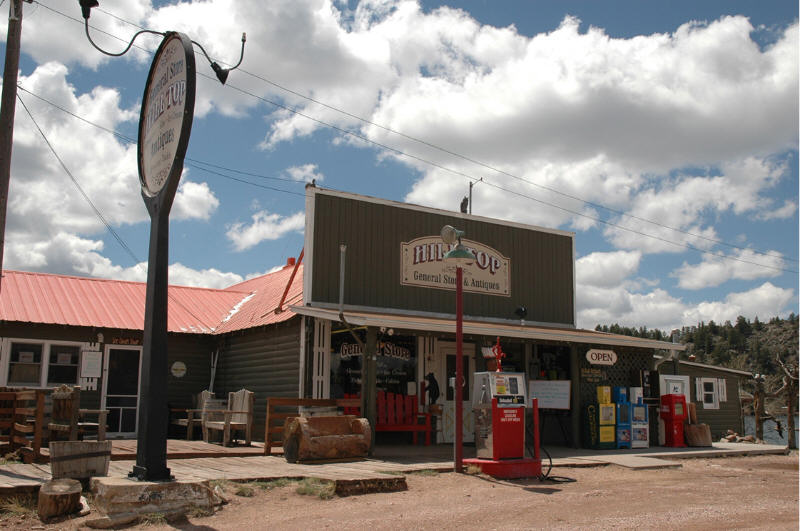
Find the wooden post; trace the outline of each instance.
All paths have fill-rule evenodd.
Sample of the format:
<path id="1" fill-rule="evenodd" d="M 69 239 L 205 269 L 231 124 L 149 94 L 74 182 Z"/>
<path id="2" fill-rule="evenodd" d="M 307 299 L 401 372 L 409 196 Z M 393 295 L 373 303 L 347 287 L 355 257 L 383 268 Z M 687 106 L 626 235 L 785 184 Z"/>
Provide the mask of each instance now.
<path id="1" fill-rule="evenodd" d="M 364 355 L 362 359 L 362 387 L 361 391 L 362 397 L 362 416 L 368 420 L 371 428 L 370 448 L 369 453 L 372 454 L 374 448 L 375 428 L 377 417 L 377 394 L 376 371 L 377 342 L 378 332 L 376 327 L 367 327 Z"/>
<path id="2" fill-rule="evenodd" d="M 753 403 L 755 419 L 755 435 L 756 441 L 763 441 L 763 418 L 765 415 L 765 393 L 763 385 L 763 380 L 756 378 L 755 385 L 755 389 L 753 395 Z"/>
<path id="3" fill-rule="evenodd" d="M 787 445 L 789 449 L 797 449 L 798 446 L 796 438 L 795 413 L 796 415 L 795 403 L 797 399 L 797 380 L 792 380 L 791 377 L 784 378 L 789 381 L 790 384 L 786 386 L 786 400 L 788 417 L 787 418 L 787 427 L 788 431 L 787 438 Z"/>
<path id="4" fill-rule="evenodd" d="M 580 360 L 578 354 L 578 349 L 576 345 L 570 345 L 570 376 L 571 384 L 570 395 L 571 437 L 571 444 L 572 448 L 579 448 L 581 437 L 580 431 L 581 427 L 580 392 Z"/>
<path id="5" fill-rule="evenodd" d="M 2 88 L 2 99 L 0 103 L 0 273 L 2 270 L 2 263 L 4 251 L 5 231 L 8 195 L 10 179 L 13 133 L 18 76 L 22 20 L 22 0 L 10 0 L 9 5 L 9 15 L 7 31 L 6 49 Z"/>

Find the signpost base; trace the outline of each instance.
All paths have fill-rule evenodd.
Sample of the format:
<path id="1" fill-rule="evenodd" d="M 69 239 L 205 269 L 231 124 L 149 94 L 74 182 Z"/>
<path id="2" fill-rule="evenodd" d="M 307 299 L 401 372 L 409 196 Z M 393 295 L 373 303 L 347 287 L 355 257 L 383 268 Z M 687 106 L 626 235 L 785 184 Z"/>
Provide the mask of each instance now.
<path id="1" fill-rule="evenodd" d="M 168 467 L 152 467 L 148 468 L 143 466 L 134 465 L 133 470 L 128 475 L 129 478 L 135 479 L 141 481 L 174 481 L 174 476 L 172 476 Z"/>

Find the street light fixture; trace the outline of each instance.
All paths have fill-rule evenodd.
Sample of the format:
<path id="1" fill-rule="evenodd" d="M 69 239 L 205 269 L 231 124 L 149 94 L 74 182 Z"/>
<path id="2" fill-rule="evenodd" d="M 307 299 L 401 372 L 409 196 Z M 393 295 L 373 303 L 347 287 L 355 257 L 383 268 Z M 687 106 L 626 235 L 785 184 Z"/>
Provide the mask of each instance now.
<path id="1" fill-rule="evenodd" d="M 456 269 L 456 372 L 454 384 L 455 416 L 454 461 L 454 471 L 458 473 L 463 472 L 463 388 L 464 382 L 463 365 L 463 267 L 474 263 L 475 255 L 460 242 L 464 232 L 456 229 L 449 225 L 442 227 L 441 234 L 442 240 L 449 245 L 457 244 L 444 257 L 445 261 L 455 265 Z"/>

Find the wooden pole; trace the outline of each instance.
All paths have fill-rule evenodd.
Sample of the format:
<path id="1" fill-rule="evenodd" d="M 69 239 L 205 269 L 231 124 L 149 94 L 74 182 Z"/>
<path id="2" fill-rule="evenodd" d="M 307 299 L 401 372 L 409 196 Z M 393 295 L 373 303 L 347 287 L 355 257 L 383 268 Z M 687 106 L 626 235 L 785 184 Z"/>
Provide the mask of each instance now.
<path id="1" fill-rule="evenodd" d="M 17 91 L 22 19 L 22 0 L 10 0 L 9 5 L 9 16 L 7 34 L 5 60 L 2 87 L 2 96 L 0 100 L 0 290 L 2 286 L 2 268 L 4 252 L 6 218 L 11 167 L 11 160 L 13 140 L 13 132 Z"/>

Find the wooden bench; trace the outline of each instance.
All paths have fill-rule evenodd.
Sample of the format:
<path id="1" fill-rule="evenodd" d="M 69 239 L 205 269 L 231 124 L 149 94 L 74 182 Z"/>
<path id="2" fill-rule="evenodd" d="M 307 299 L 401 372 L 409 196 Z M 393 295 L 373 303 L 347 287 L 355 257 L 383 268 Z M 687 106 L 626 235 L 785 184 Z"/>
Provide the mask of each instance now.
<path id="1" fill-rule="evenodd" d="M 186 440 L 193 440 L 194 436 L 195 428 L 202 428 L 202 413 L 206 400 L 215 398 L 214 392 L 205 390 L 192 397 L 192 409 L 172 408 L 170 410 L 171 417 L 170 422 L 171 425 L 178 426 L 186 429 Z M 221 409 L 227 407 L 226 403 L 215 409 Z"/>
<path id="2" fill-rule="evenodd" d="M 252 429 L 254 410 L 254 392 L 244 389 L 234 392 L 229 392 L 227 403 L 221 408 L 212 404 L 216 399 L 207 399 L 202 410 L 202 425 L 204 442 L 210 442 L 211 431 L 222 431 L 222 446 L 230 446 L 232 439 L 232 433 L 238 431 L 245 433 L 245 445 L 250 447 L 252 436 Z"/>
<path id="3" fill-rule="evenodd" d="M 417 435 L 420 431 L 425 433 L 425 445 L 430 446 L 432 429 L 431 420 L 431 414 L 420 412 L 416 395 L 402 395 L 378 390 L 377 397 L 377 414 L 375 432 L 412 432 L 414 444 L 417 444 Z"/>
<path id="4" fill-rule="evenodd" d="M 328 399 L 290 398 L 282 397 L 268 397 L 266 403 L 265 436 L 264 455 L 273 455 L 272 447 L 283 447 L 284 424 L 287 418 L 300 416 L 298 407 L 314 407 L 347 408 L 351 410 L 360 407 L 360 398 Z"/>

